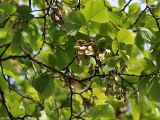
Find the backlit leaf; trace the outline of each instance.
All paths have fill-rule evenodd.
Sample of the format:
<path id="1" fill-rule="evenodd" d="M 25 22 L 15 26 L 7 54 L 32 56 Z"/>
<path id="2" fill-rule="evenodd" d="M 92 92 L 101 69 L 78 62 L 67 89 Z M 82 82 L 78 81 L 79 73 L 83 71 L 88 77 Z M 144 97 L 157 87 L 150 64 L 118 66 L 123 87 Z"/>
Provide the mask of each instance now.
<path id="1" fill-rule="evenodd" d="M 86 5 L 83 11 L 82 11 L 86 19 L 86 21 L 92 21 L 102 23 L 108 22 L 109 20 L 109 18 L 106 7 L 104 5 L 103 1 L 89 0 Z"/>
<path id="2" fill-rule="evenodd" d="M 134 40 L 132 32 L 128 31 L 130 30 L 125 29 L 121 29 L 118 33 L 117 38 L 119 42 L 123 42 L 129 44 L 133 44 L 134 42 Z"/>

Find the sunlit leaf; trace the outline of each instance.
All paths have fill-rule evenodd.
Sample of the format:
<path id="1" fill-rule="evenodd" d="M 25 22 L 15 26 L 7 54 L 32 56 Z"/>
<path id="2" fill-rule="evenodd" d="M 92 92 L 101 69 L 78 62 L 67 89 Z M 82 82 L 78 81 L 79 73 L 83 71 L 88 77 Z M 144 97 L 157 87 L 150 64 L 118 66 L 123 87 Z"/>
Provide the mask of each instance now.
<path id="1" fill-rule="evenodd" d="M 121 29 L 118 33 L 117 37 L 118 41 L 127 43 L 128 44 L 133 44 L 134 43 L 134 39 L 132 34 L 133 33 L 126 29 Z"/>
<path id="2" fill-rule="evenodd" d="M 115 39 L 113 42 L 112 40 L 112 49 L 115 54 L 116 54 L 119 48 L 118 47 L 118 43 Z"/>
<path id="3" fill-rule="evenodd" d="M 82 11 L 86 19 L 86 21 L 92 21 L 102 23 L 108 22 L 109 20 L 109 18 L 106 7 L 104 5 L 103 1 L 89 0 L 86 5 L 83 11 Z"/>
<path id="4" fill-rule="evenodd" d="M 131 15 L 137 13 L 140 9 L 140 7 L 138 3 L 134 3 L 130 5 L 129 10 L 129 14 Z"/>
<path id="5" fill-rule="evenodd" d="M 141 35 L 144 40 L 151 41 L 153 39 L 154 35 L 149 29 L 143 27 L 139 30 L 141 30 Z"/>

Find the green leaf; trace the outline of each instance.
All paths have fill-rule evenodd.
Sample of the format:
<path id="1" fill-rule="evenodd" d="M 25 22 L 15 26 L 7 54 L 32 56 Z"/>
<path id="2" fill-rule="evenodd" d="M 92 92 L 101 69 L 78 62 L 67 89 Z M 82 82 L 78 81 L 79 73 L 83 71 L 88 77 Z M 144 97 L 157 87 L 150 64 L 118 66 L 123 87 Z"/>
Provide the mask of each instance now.
<path id="1" fill-rule="evenodd" d="M 125 4 L 125 0 L 118 0 L 118 3 L 121 9 Z"/>
<path id="2" fill-rule="evenodd" d="M 78 12 L 72 12 L 66 16 L 65 21 L 65 27 L 68 34 L 75 35 L 75 34 L 82 26 L 86 25 L 86 21 L 84 15 L 82 13 Z"/>
<path id="3" fill-rule="evenodd" d="M 129 7 L 129 15 L 132 15 L 138 12 L 140 9 L 139 3 L 132 3 Z"/>
<path id="4" fill-rule="evenodd" d="M 157 66 L 154 64 L 152 60 L 145 57 L 144 59 L 145 63 L 145 64 L 144 68 L 143 73 L 148 74 L 150 74 L 156 71 L 157 70 Z"/>
<path id="5" fill-rule="evenodd" d="M 3 105 L 0 104 L 0 111 L 1 115 L 0 113 L 0 118 L 4 118 L 9 116 L 8 115 L 5 108 L 4 109 Z"/>
<path id="6" fill-rule="evenodd" d="M 91 22 L 88 22 L 86 26 L 80 27 L 82 28 L 78 31 L 80 32 L 87 35 L 94 36 L 98 34 L 99 32 L 100 27 L 100 23 L 96 22 L 89 21 Z"/>
<path id="7" fill-rule="evenodd" d="M 157 91 L 160 91 L 160 80 L 156 78 L 155 78 L 150 81 L 149 90 L 149 94 L 152 99 L 157 102 L 160 102 L 160 98 L 159 95 L 160 97 L 160 92 Z"/>
<path id="8" fill-rule="evenodd" d="M 99 30 L 99 34 L 105 37 L 109 36 L 110 38 L 114 39 L 116 36 L 116 30 L 113 25 L 109 22 L 107 23 L 102 23 Z"/>
<path id="9" fill-rule="evenodd" d="M 25 109 L 25 112 L 28 114 L 32 114 L 34 111 L 36 106 L 33 102 L 33 101 L 25 99 L 23 102 L 23 105 Z"/>
<path id="10" fill-rule="evenodd" d="M 37 41 L 40 36 L 37 25 L 36 26 L 36 22 L 31 21 L 27 24 L 24 23 L 23 28 L 23 32 L 22 34 L 23 34 L 23 38 L 27 38 L 25 37 L 29 38 L 24 40 L 26 41 L 24 42 L 29 43 L 30 47 L 33 47 L 31 48 L 36 49 L 38 47 L 38 43 L 43 44 L 41 42 L 37 42 Z M 29 34 L 25 35 L 23 33 L 28 33 Z"/>
<path id="11" fill-rule="evenodd" d="M 122 16 L 123 14 L 122 13 L 113 11 L 114 12 L 108 12 L 109 14 L 110 22 L 114 23 L 116 25 L 121 25 L 122 23 Z"/>
<path id="12" fill-rule="evenodd" d="M 127 62 L 128 69 L 128 73 L 132 74 L 141 75 L 141 73 L 145 68 L 146 62 L 144 60 L 140 59 L 135 59 L 133 58 L 128 61 Z"/>
<path id="13" fill-rule="evenodd" d="M 19 101 L 17 100 L 15 101 L 14 101 L 11 107 L 11 113 L 15 116 L 19 116 L 24 114 L 25 112 L 23 107 L 21 107 L 19 106 L 23 103 L 19 103 Z"/>
<path id="14" fill-rule="evenodd" d="M 107 59 L 107 63 L 110 68 L 113 67 L 115 67 L 119 61 L 120 59 L 120 57 L 118 56 L 114 56 L 112 57 L 111 57 Z"/>
<path id="15" fill-rule="evenodd" d="M 107 65 L 105 65 L 102 69 L 105 74 L 106 74 L 110 71 L 116 69 L 113 67 L 111 67 Z"/>
<path id="16" fill-rule="evenodd" d="M 0 21 L 0 28 L 4 28 L 9 20 L 10 20 L 11 16 L 9 16 L 1 20 Z"/>
<path id="17" fill-rule="evenodd" d="M 154 2 L 156 0 L 148 0 L 149 5 L 150 4 Z M 146 0 L 141 0 L 145 3 L 146 3 Z"/>
<path id="18" fill-rule="evenodd" d="M 15 12 L 16 12 L 16 7 L 15 7 L 12 5 L 8 3 L 4 3 L 0 4 L 0 11 L 3 12 L 7 14 L 11 14 Z"/>
<path id="19" fill-rule="evenodd" d="M 149 101 L 147 97 L 147 96 L 140 94 L 138 97 L 138 104 L 141 112 L 144 113 L 148 111 L 149 109 Z"/>
<path id="20" fill-rule="evenodd" d="M 69 53 L 59 47 L 55 50 L 57 50 L 55 54 L 52 56 L 53 55 L 48 56 L 50 57 L 49 62 L 53 62 L 48 64 L 52 65 L 51 64 L 53 65 L 51 66 L 55 66 L 60 69 L 61 69 L 65 67 L 66 67 L 67 63 L 69 63 L 70 62 L 72 58 L 71 57 L 73 56 L 69 56 Z M 73 53 L 72 51 L 71 53 Z"/>
<path id="21" fill-rule="evenodd" d="M 26 5 L 21 5 L 23 6 L 19 6 L 17 9 L 17 12 L 23 17 L 27 20 L 30 20 L 35 16 L 31 14 L 31 8 L 30 7 Z"/>
<path id="22" fill-rule="evenodd" d="M 112 40 L 112 51 L 116 54 L 119 48 L 118 47 L 118 43 L 115 39 L 113 42 Z"/>
<path id="23" fill-rule="evenodd" d="M 135 38 L 135 43 L 137 47 L 141 50 L 144 50 L 144 44 L 145 44 L 144 40 L 141 35 L 140 32 L 138 32 Z"/>
<path id="24" fill-rule="evenodd" d="M 141 112 L 138 105 L 134 99 L 130 99 L 129 102 L 131 105 L 131 113 L 134 119 L 135 120 L 139 120 Z"/>
<path id="25" fill-rule="evenodd" d="M 47 98 L 52 94 L 54 87 L 53 81 L 52 80 L 46 72 L 43 73 L 42 72 L 39 76 L 32 80 L 32 86 L 37 90 L 41 97 Z"/>
<path id="26" fill-rule="evenodd" d="M 42 93 L 47 86 L 47 85 L 49 82 L 49 77 L 47 73 L 41 73 L 39 76 L 32 80 L 32 86 L 38 91 Z"/>
<path id="27" fill-rule="evenodd" d="M 107 40 L 104 38 L 100 38 L 97 42 L 97 48 L 102 50 L 106 48 L 107 48 Z"/>
<path id="28" fill-rule="evenodd" d="M 5 91 L 7 91 L 8 85 L 6 81 L 5 80 L 1 74 L 0 76 L 0 88 Z"/>
<path id="29" fill-rule="evenodd" d="M 143 39 L 149 42 L 153 39 L 154 35 L 149 29 L 142 27 L 141 29 L 140 27 L 141 33 L 141 35 Z"/>
<path id="30" fill-rule="evenodd" d="M 133 44 L 134 43 L 134 39 L 132 34 L 133 33 L 126 29 L 121 29 L 118 33 L 117 38 L 119 42 L 124 42 L 128 44 Z"/>
<path id="31" fill-rule="evenodd" d="M 125 79 L 131 83 L 138 83 L 139 82 L 139 78 L 135 76 L 124 76 Z"/>
<path id="32" fill-rule="evenodd" d="M 61 45 L 65 44 L 66 40 L 66 38 L 65 40 L 66 34 L 63 32 L 59 32 L 61 31 L 56 30 L 56 28 L 51 28 L 53 27 L 52 25 L 49 29 L 49 33 L 51 41 L 56 45 Z"/>
<path id="33" fill-rule="evenodd" d="M 148 89 L 149 78 L 148 80 L 147 77 L 144 77 L 140 79 L 139 82 L 138 86 L 140 93 L 140 94 L 145 95 L 147 94 L 149 90 Z"/>
<path id="34" fill-rule="evenodd" d="M 159 51 L 160 53 L 160 48 L 158 48 L 155 54 L 155 59 L 157 64 L 160 65 L 160 56 Z"/>
<path id="35" fill-rule="evenodd" d="M 101 104 L 103 105 L 99 105 L 95 106 L 91 114 L 93 119 L 96 120 L 101 119 L 99 118 L 111 119 L 115 119 L 115 111 L 113 107 L 111 105 L 107 104 Z"/>
<path id="36" fill-rule="evenodd" d="M 104 5 L 103 1 L 93 0 L 89 0 L 85 6 L 84 10 L 82 11 L 86 19 L 86 21 L 92 21 L 102 23 L 108 22 L 109 20 L 109 18 L 107 10 L 105 6 Z"/>
<path id="37" fill-rule="evenodd" d="M 22 35 L 21 31 L 19 31 L 15 33 L 12 41 L 11 47 L 13 54 L 15 52 L 16 53 L 20 53 L 21 52 L 20 48 L 23 43 Z"/>

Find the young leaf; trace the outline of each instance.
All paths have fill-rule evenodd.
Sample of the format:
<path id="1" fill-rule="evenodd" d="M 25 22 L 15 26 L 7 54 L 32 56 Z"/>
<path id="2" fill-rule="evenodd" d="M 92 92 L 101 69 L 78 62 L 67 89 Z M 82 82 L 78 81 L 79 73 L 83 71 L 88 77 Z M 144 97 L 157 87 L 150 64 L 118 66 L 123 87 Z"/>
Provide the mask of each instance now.
<path id="1" fill-rule="evenodd" d="M 119 48 L 118 47 L 118 43 L 115 39 L 113 42 L 112 40 L 112 49 L 115 54 L 116 54 Z"/>
<path id="2" fill-rule="evenodd" d="M 141 30 L 141 35 L 143 39 L 149 42 L 153 39 L 154 35 L 149 29 L 143 27 L 139 30 Z"/>
<path id="3" fill-rule="evenodd" d="M 117 38 L 119 42 L 123 42 L 129 44 L 133 44 L 134 43 L 134 39 L 132 34 L 133 33 L 126 29 L 121 29 L 118 33 Z"/>
<path id="4" fill-rule="evenodd" d="M 129 15 L 132 15 L 136 13 L 140 10 L 140 7 L 138 3 L 132 3 L 129 7 Z"/>
<path id="5" fill-rule="evenodd" d="M 95 0 L 89 0 L 85 6 L 84 10 L 82 11 L 86 19 L 86 21 L 92 21 L 102 23 L 108 22 L 109 20 L 109 18 L 107 10 L 105 6 L 104 5 L 103 1 Z"/>

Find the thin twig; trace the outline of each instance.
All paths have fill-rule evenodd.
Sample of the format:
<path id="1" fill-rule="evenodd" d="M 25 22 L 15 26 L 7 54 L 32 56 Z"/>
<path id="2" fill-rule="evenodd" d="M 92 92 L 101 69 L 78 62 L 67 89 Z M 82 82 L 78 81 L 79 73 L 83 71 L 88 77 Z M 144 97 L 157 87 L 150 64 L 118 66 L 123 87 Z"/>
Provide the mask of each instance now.
<path id="1" fill-rule="evenodd" d="M 32 1 L 30 0 L 29 1 L 29 7 L 31 8 Z"/>
<path id="2" fill-rule="evenodd" d="M 144 13 L 147 9 L 147 5 L 144 10 L 140 13 L 138 17 L 132 25 L 130 26 L 131 28 L 135 25 L 136 25 L 139 20 Z"/>
<path id="3" fill-rule="evenodd" d="M 124 11 L 128 5 L 129 5 L 132 0 L 129 0 L 123 8 L 123 9 L 120 10 L 120 12 Z"/>

